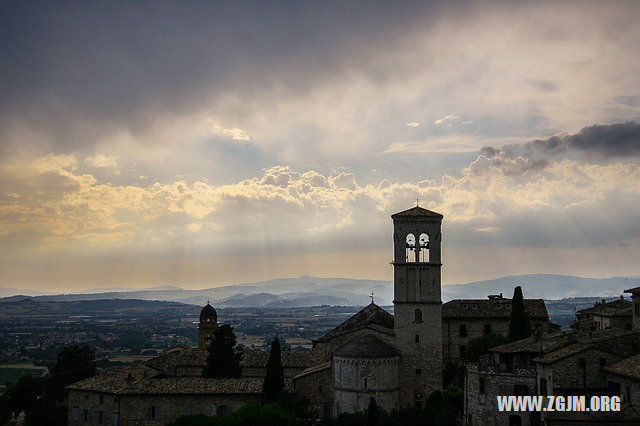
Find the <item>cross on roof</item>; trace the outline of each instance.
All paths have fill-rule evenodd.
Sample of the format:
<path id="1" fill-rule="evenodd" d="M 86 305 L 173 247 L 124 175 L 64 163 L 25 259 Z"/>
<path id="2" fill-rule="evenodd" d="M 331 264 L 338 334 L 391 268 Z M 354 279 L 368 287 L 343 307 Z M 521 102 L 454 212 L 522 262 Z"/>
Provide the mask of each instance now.
<path id="1" fill-rule="evenodd" d="M 374 301 L 374 292 L 371 292 L 370 299 L 371 297 L 371 302 L 373 305 Z"/>
<path id="2" fill-rule="evenodd" d="M 419 207 L 419 197 L 416 197 L 416 207 Z"/>

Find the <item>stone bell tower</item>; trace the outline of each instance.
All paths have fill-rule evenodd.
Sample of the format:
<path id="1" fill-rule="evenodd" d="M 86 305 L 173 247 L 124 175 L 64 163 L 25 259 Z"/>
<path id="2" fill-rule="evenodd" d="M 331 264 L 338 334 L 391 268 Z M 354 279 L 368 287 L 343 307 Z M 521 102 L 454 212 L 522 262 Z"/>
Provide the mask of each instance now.
<path id="1" fill-rule="evenodd" d="M 208 301 L 201 311 L 198 326 L 198 349 L 201 350 L 208 350 L 207 349 L 214 337 L 214 334 L 218 327 L 217 318 L 217 313 Z"/>
<path id="2" fill-rule="evenodd" d="M 400 377 L 401 389 L 400 399 L 402 406 L 422 405 L 427 396 L 433 391 L 442 389 L 442 344 L 441 281 L 441 223 L 444 216 L 417 206 L 391 216 L 394 224 L 394 259 L 392 263 L 394 268 L 394 324 L 397 346 L 401 353 Z"/>

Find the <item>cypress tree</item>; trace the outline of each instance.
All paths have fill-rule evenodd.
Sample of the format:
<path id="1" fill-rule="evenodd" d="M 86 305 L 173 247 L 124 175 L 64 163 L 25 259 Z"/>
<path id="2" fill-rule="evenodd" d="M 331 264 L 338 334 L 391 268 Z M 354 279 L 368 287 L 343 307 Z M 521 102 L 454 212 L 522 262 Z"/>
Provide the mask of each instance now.
<path id="1" fill-rule="evenodd" d="M 522 290 L 520 286 L 514 288 L 514 293 L 511 305 L 511 311 L 509 329 L 509 341 L 513 342 L 528 337 L 532 334 L 531 326 L 529 317 L 525 310 L 524 300 Z"/>
<path id="2" fill-rule="evenodd" d="M 276 336 L 273 341 L 271 347 L 267 367 L 265 380 L 263 384 L 262 393 L 264 398 L 269 401 L 273 401 L 276 397 L 284 392 L 284 374 L 281 357 L 281 346 L 278 337 Z"/>
<path id="3" fill-rule="evenodd" d="M 379 419 L 378 406 L 375 398 L 371 395 L 366 413 L 367 417 L 367 425 L 371 426 L 375 426 L 379 424 Z"/>
<path id="4" fill-rule="evenodd" d="M 232 327 L 226 324 L 219 327 L 214 333 L 212 341 L 208 348 L 208 353 L 205 364 L 201 376 L 207 378 L 227 378 L 240 377 L 242 371 L 240 363 L 242 352 L 235 350 L 237 340 Z"/>

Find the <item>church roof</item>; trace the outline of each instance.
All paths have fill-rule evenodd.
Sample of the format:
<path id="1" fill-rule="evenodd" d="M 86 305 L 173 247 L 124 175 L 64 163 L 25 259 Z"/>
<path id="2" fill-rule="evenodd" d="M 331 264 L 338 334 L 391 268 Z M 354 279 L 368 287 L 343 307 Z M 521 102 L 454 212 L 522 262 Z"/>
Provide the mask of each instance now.
<path id="1" fill-rule="evenodd" d="M 625 376 L 640 382 L 640 355 L 636 355 L 622 360 L 605 368 L 606 371 L 617 375 Z"/>
<path id="2" fill-rule="evenodd" d="M 325 341 L 344 333 L 353 330 L 369 325 L 373 324 L 393 330 L 394 328 L 394 319 L 391 314 L 372 302 L 372 303 L 367 306 L 322 337 L 317 341 Z"/>
<path id="3" fill-rule="evenodd" d="M 408 218 L 417 217 L 427 217 L 443 219 L 443 215 L 418 206 L 412 208 L 396 213 L 391 216 L 393 220 L 394 219 Z"/>
<path id="4" fill-rule="evenodd" d="M 334 353 L 335 356 L 353 358 L 382 358 L 398 356 L 399 352 L 394 347 L 371 335 L 365 335 L 349 342 L 337 349 Z"/>

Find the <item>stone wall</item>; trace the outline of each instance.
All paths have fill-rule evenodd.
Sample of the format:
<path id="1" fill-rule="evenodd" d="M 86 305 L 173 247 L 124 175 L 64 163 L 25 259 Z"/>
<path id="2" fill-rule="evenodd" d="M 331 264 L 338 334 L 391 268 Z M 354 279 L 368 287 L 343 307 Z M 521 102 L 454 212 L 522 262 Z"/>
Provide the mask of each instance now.
<path id="1" fill-rule="evenodd" d="M 309 401 L 311 408 L 315 410 L 319 418 L 331 417 L 334 410 L 334 378 L 332 369 L 329 368 L 312 374 L 309 374 L 294 380 L 294 389 L 296 394 Z"/>
<path id="2" fill-rule="evenodd" d="M 222 410 L 234 411 L 246 405 L 259 402 L 260 398 L 259 394 L 205 395 L 126 395 L 102 394 L 102 403 L 100 403 L 100 393 L 77 391 L 71 390 L 69 394 L 69 425 L 98 424 L 99 412 L 104 412 L 105 418 L 105 424 L 113 425 L 115 416 L 119 414 L 119 426 L 142 426 L 161 425 L 172 421 L 181 416 L 200 413 L 214 416 L 219 414 L 218 407 L 227 407 Z M 91 414 L 91 422 L 83 422 L 84 410 L 89 410 Z M 157 417 L 153 419 L 149 418 L 153 406 Z M 78 416 L 78 422 L 74 420 L 75 408 L 77 408 Z"/>
<path id="3" fill-rule="evenodd" d="M 344 412 L 351 413 L 358 411 L 364 411 L 368 406 L 371 397 L 375 398 L 378 406 L 388 412 L 398 408 L 399 398 L 399 357 L 381 358 L 349 358 L 335 356 L 333 363 L 335 380 L 334 384 L 335 394 L 335 413 L 339 414 Z"/>
<path id="4" fill-rule="evenodd" d="M 465 382 L 465 424 L 469 426 L 476 425 L 508 425 L 510 416 L 516 415 L 520 417 L 523 425 L 531 424 L 531 413 L 499 412 L 497 406 L 497 395 L 515 395 L 515 385 L 528 387 L 528 395 L 538 395 L 538 390 L 536 384 L 536 367 L 514 367 L 511 373 L 503 365 L 486 365 L 475 363 L 468 363 L 466 367 Z M 484 383 L 484 392 L 481 392 L 481 378 Z"/>

